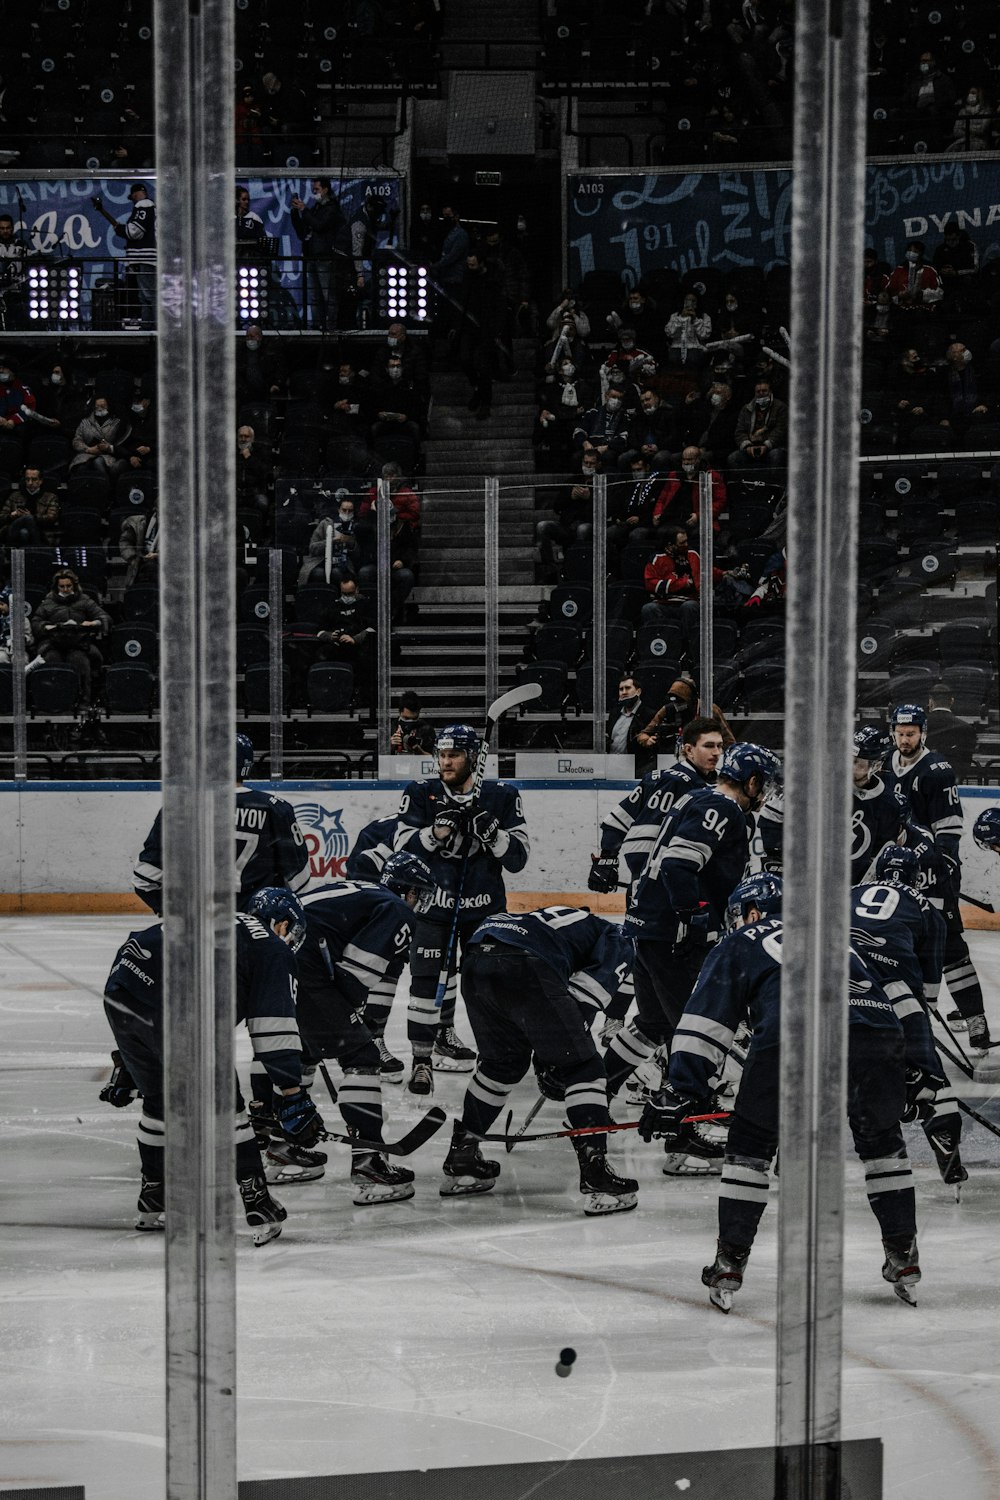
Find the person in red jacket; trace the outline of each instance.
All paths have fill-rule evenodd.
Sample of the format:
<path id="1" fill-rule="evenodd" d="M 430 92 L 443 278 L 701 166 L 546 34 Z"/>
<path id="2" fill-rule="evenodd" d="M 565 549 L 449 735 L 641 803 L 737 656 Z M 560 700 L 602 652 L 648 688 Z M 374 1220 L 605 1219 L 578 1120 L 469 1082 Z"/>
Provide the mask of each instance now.
<path id="1" fill-rule="evenodd" d="M 664 538 L 665 550 L 654 557 L 644 568 L 644 584 L 650 599 L 642 608 L 640 619 L 643 626 L 660 624 L 667 617 L 680 618 L 685 648 L 689 656 L 693 656 L 699 627 L 698 596 L 701 566 L 699 553 L 688 548 L 688 533 L 685 527 L 668 526 Z M 713 567 L 712 574 L 713 585 L 728 575 L 723 570 Z"/>
<path id="2" fill-rule="evenodd" d="M 680 469 L 673 470 L 668 476 L 653 511 L 652 522 L 655 529 L 670 524 L 693 529 L 698 527 L 700 514 L 700 472 L 705 467 L 703 451 L 693 444 L 682 449 Z M 719 531 L 719 515 L 727 504 L 727 487 L 719 471 L 711 468 L 713 531 Z"/>
<path id="3" fill-rule="evenodd" d="M 908 312 L 932 312 L 943 299 L 944 291 L 942 280 L 936 268 L 925 261 L 925 246 L 920 240 L 911 240 L 906 247 L 904 261 L 892 271 L 886 289 L 893 304 Z"/>

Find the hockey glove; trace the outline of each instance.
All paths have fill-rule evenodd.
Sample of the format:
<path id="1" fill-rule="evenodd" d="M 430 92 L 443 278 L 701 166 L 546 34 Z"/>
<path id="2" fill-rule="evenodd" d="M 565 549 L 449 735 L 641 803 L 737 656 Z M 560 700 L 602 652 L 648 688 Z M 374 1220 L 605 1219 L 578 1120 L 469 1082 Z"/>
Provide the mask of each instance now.
<path id="1" fill-rule="evenodd" d="M 588 889 L 595 892 L 607 894 L 616 891 L 618 884 L 618 856 L 591 855 L 592 863 L 588 879 Z"/>
<path id="2" fill-rule="evenodd" d="M 113 1070 L 109 1081 L 100 1092 L 99 1099 L 117 1108 L 126 1107 L 139 1097 L 139 1092 L 120 1053 L 116 1049 L 112 1054 Z"/>
<path id="3" fill-rule="evenodd" d="M 540 1092 L 548 1101 L 562 1102 L 565 1098 L 565 1089 L 552 1065 L 541 1063 L 537 1057 L 533 1057 L 533 1066 Z"/>
<path id="4" fill-rule="evenodd" d="M 683 1121 L 692 1110 L 692 1100 L 678 1096 L 668 1084 L 650 1093 L 638 1125 L 638 1132 L 642 1140 L 663 1139 L 668 1150 L 679 1142 L 683 1135 Z"/>
<path id="5" fill-rule="evenodd" d="M 313 1101 L 303 1089 L 296 1094 L 275 1096 L 275 1114 L 280 1131 L 285 1138 L 298 1146 L 311 1147 L 320 1137 L 324 1128 L 323 1121 Z"/>
<path id="6" fill-rule="evenodd" d="M 446 830 L 446 836 L 442 836 L 439 841 L 445 848 L 453 848 L 460 840 L 466 830 L 466 814 L 464 809 L 457 807 L 445 807 L 435 813 L 433 828 L 436 838 L 442 830 Z"/>
<path id="7" fill-rule="evenodd" d="M 945 1086 L 946 1079 L 930 1074 L 920 1067 L 911 1067 L 906 1069 L 906 1101 L 902 1121 L 909 1123 L 915 1121 L 921 1114 L 921 1105 L 930 1103 L 939 1089 Z"/>
<path id="8" fill-rule="evenodd" d="M 509 835 L 502 828 L 496 815 L 484 809 L 474 813 L 472 820 L 472 832 L 484 848 L 500 857 L 505 852 L 510 842 Z"/>
<path id="9" fill-rule="evenodd" d="M 707 946 L 713 925 L 712 915 L 707 904 L 704 903 L 690 911 L 679 911 L 677 933 L 674 941 L 676 948 L 685 945 L 703 947 Z"/>

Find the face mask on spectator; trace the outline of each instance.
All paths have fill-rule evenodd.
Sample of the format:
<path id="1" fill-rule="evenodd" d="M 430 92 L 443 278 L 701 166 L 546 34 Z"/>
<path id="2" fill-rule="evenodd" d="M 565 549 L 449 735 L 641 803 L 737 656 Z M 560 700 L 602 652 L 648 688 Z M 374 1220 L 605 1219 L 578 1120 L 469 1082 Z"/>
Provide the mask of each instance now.
<path id="1" fill-rule="evenodd" d="M 246 347 L 255 352 L 260 346 L 262 340 L 258 337 L 248 337 L 246 340 Z"/>
<path id="2" fill-rule="evenodd" d="M 343 387 L 350 385 L 352 376 L 348 375 L 338 375 L 338 385 Z"/>
<path id="3" fill-rule="evenodd" d="M 767 408 L 771 402 L 771 395 L 766 395 L 764 396 L 755 396 L 755 405 L 759 408 Z"/>
<path id="4" fill-rule="evenodd" d="M 562 364 L 560 372 L 564 379 L 572 379 L 576 372 L 575 364 L 571 363 Z"/>
<path id="5" fill-rule="evenodd" d="M 59 386 L 64 383 L 64 377 L 61 372 L 53 372 L 50 378 L 50 382 L 52 385 Z"/>
<path id="6" fill-rule="evenodd" d="M 621 403 L 620 399 L 616 397 L 609 397 L 606 403 L 607 410 L 614 413 L 620 409 Z"/>
<path id="7" fill-rule="evenodd" d="M 352 508 L 341 508 L 338 513 L 338 519 L 343 522 L 352 521 L 354 513 Z"/>
<path id="8" fill-rule="evenodd" d="M 132 413 L 139 416 L 143 415 L 145 409 L 141 401 L 132 403 L 131 410 Z"/>
<path id="9" fill-rule="evenodd" d="M 908 263 L 915 264 L 920 260 L 919 252 L 911 250 L 906 252 L 905 258 Z"/>
<path id="10" fill-rule="evenodd" d="M 974 93 L 971 93 L 966 96 L 966 104 L 971 107 L 975 107 L 979 102 L 978 95 Z"/>
<path id="11" fill-rule="evenodd" d="M 710 403 L 712 406 L 717 408 L 723 406 L 723 397 L 721 393 L 715 392 L 710 397 Z"/>
<path id="12" fill-rule="evenodd" d="M 631 311 L 641 311 L 643 306 L 641 298 L 630 298 L 628 302 L 628 306 Z"/>
<path id="13" fill-rule="evenodd" d="M 623 339 L 621 341 L 621 346 L 622 350 L 627 351 L 634 349 L 634 340 L 630 339 Z"/>
<path id="14" fill-rule="evenodd" d="M 730 298 L 727 298 L 725 302 L 725 306 L 728 311 L 735 311 L 738 307 L 738 300 L 734 297 Z"/>
<path id="15" fill-rule="evenodd" d="M 397 348 L 399 344 L 399 340 L 398 336 L 391 336 L 387 336 L 387 346 L 391 349 Z"/>
<path id="16" fill-rule="evenodd" d="M 4 367 L 0 367 L 0 383 L 6 384 L 10 383 L 13 377 L 12 371 L 8 368 Z"/>
<path id="17" fill-rule="evenodd" d="M 401 379 L 402 371 L 400 367 L 389 367 L 387 371 L 388 378 L 396 383 Z"/>
<path id="18" fill-rule="evenodd" d="M 697 463 L 684 463 L 682 465 L 683 471 L 686 476 L 691 477 L 697 473 L 698 467 Z"/>
<path id="19" fill-rule="evenodd" d="M 516 221 L 516 228 L 519 233 L 525 233 L 527 230 L 527 221 L 522 217 Z"/>
<path id="20" fill-rule="evenodd" d="M 108 408 L 104 407 L 95 407 L 93 414 L 96 421 L 105 421 L 110 416 Z"/>
<path id="21" fill-rule="evenodd" d="M 422 222 L 427 223 L 431 221 L 432 217 L 432 212 L 429 210 L 422 210 L 420 213 L 420 218 Z"/>
<path id="22" fill-rule="evenodd" d="M 919 67 L 922 74 L 928 74 L 931 70 L 931 63 L 924 61 L 920 61 Z"/>

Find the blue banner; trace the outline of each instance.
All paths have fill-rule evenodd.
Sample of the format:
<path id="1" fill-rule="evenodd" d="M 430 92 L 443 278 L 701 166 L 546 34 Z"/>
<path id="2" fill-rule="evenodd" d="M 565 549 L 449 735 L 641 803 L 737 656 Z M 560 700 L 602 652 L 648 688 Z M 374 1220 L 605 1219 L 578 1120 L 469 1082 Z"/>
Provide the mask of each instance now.
<path id="1" fill-rule="evenodd" d="M 711 173 L 575 174 L 567 178 L 568 267 L 570 284 L 578 285 L 589 270 L 612 270 L 630 287 L 656 268 L 669 267 L 683 273 L 708 266 L 728 271 L 744 265 L 767 269 L 790 262 L 792 174 L 788 167 Z M 1000 256 L 1000 161 L 926 161 L 916 158 L 904 165 L 869 165 L 866 170 L 865 239 L 891 267 L 899 263 L 908 238 L 924 239 L 930 255 L 941 239 L 944 225 L 952 219 L 971 232 L 983 262 Z"/>
<path id="2" fill-rule="evenodd" d="M 9 213 L 20 231 L 36 250 L 53 257 L 77 260 L 85 265 L 85 287 L 110 273 L 112 261 L 124 260 L 124 243 L 92 202 L 97 197 L 115 220 L 124 221 L 130 213 L 129 189 L 133 181 L 146 181 L 154 203 L 156 199 L 155 174 L 136 174 L 130 178 L 84 178 L 53 181 L 24 179 L 0 182 L 0 212 Z M 291 223 L 291 199 L 298 195 L 309 204 L 315 172 L 306 176 L 238 177 L 250 193 L 252 210 L 262 219 L 266 234 L 278 240 L 276 277 L 299 309 L 301 305 L 301 242 Z M 356 218 L 369 191 L 384 205 L 384 226 L 377 235 L 379 247 L 396 245 L 402 206 L 402 179 L 373 175 L 333 180 L 333 190 L 349 223 Z M 233 213 L 235 185 L 226 208 Z"/>

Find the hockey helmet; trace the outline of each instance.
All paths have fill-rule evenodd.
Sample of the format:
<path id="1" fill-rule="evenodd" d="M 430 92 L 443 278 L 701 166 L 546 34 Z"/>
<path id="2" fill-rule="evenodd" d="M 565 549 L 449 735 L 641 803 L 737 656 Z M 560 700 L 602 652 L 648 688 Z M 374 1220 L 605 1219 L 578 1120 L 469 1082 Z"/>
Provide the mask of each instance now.
<path id="1" fill-rule="evenodd" d="M 456 723 L 444 727 L 438 734 L 435 741 L 435 755 L 442 751 L 465 751 L 471 766 L 474 763 L 479 753 L 481 741 L 475 729 L 470 724 Z"/>
<path id="2" fill-rule="evenodd" d="M 889 717 L 889 723 L 892 728 L 900 726 L 915 725 L 924 733 L 927 722 L 927 710 L 920 705 L 911 703 L 897 704 L 891 711 Z"/>
<path id="3" fill-rule="evenodd" d="M 751 909 L 755 909 L 765 917 L 775 917 L 781 915 L 782 895 L 782 880 L 773 874 L 760 873 L 745 878 L 736 886 L 729 898 L 726 915 L 726 925 L 731 929 L 737 928 Z"/>
<path id="4" fill-rule="evenodd" d="M 306 913 L 298 897 L 285 887 L 263 887 L 254 893 L 247 906 L 247 913 L 256 917 L 273 933 L 276 922 L 289 921 L 289 929 L 282 939 L 294 952 L 298 951 L 306 937 Z"/>
<path id="5" fill-rule="evenodd" d="M 979 815 L 973 827 L 973 837 L 977 845 L 986 850 L 997 851 L 1000 846 L 1000 808 L 989 808 Z"/>
<path id="6" fill-rule="evenodd" d="M 882 884 L 916 887 L 919 880 L 919 858 L 914 849 L 898 844 L 890 844 L 879 853 L 875 865 L 875 880 Z"/>
<path id="7" fill-rule="evenodd" d="M 431 908 L 437 885 L 429 867 L 423 859 L 407 851 L 396 851 L 386 860 L 379 883 L 404 898 L 411 890 L 418 893 L 413 909 L 417 915 L 423 914 Z"/>
<path id="8" fill-rule="evenodd" d="M 892 746 L 889 738 L 873 725 L 869 725 L 857 730 L 853 736 L 853 748 L 854 758 L 866 761 L 875 768 L 891 754 Z"/>
<path id="9" fill-rule="evenodd" d="M 750 742 L 739 742 L 727 747 L 719 761 L 716 772 L 717 780 L 725 780 L 743 786 L 755 775 L 761 777 L 765 793 L 772 785 L 781 783 L 782 767 L 779 758 L 770 750 Z"/>
<path id="10" fill-rule="evenodd" d="M 255 756 L 255 750 L 252 741 L 246 734 L 236 733 L 236 780 L 243 782 L 251 773 Z"/>

